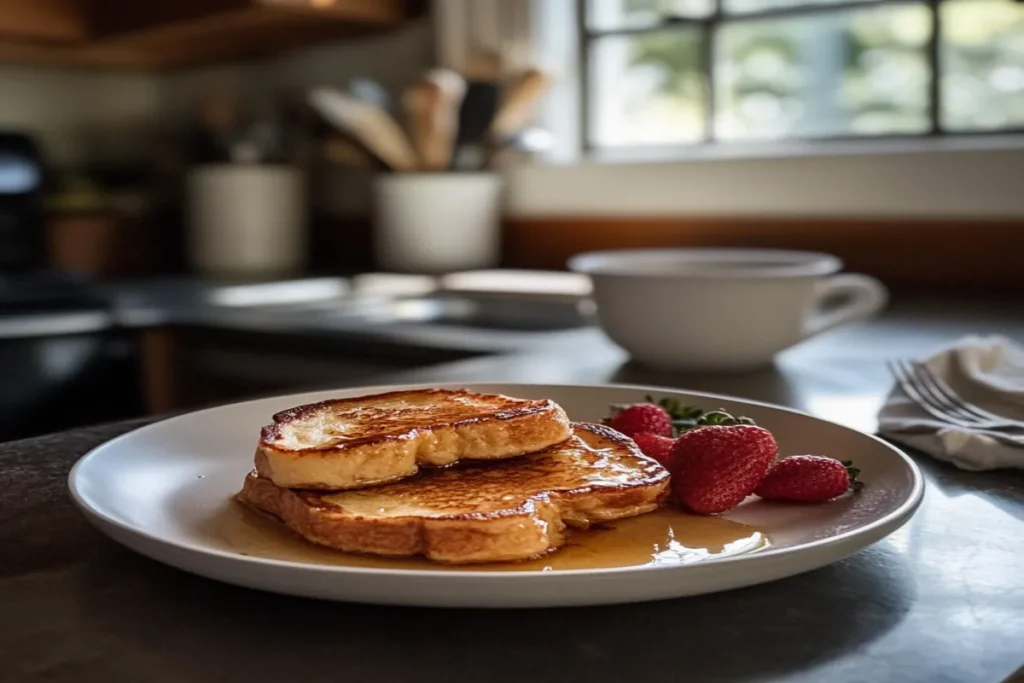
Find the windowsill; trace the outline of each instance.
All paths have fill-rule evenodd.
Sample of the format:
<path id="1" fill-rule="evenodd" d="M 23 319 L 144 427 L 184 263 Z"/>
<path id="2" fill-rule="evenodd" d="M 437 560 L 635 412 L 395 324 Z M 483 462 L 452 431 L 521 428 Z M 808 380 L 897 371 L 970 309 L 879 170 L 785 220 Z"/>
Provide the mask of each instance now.
<path id="1" fill-rule="evenodd" d="M 812 141 L 797 143 L 689 148 L 672 147 L 593 154 L 575 162 L 553 159 L 510 168 L 508 210 L 515 217 L 566 215 L 645 216 L 660 215 L 719 215 L 776 216 L 787 215 L 905 217 L 985 217 L 1000 218 L 1024 216 L 1024 200 L 1019 181 L 1024 174 L 1024 135 L 986 135 L 920 139 L 898 139 L 851 141 Z"/>
<path id="2" fill-rule="evenodd" d="M 537 159 L 538 163 L 545 165 L 571 165 L 649 163 L 677 163 L 726 160 L 790 159 L 809 157 L 839 157 L 865 155 L 912 154 L 1024 150 L 1024 133 L 893 138 L 853 140 L 792 140 L 749 143 L 649 146 L 598 149 L 583 153 L 582 158 L 575 161 Z"/>

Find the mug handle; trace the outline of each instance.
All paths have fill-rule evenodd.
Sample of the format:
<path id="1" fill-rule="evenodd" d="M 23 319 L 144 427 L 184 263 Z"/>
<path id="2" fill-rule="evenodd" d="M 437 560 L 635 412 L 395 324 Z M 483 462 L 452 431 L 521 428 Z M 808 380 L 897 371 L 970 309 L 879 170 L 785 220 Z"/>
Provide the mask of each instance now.
<path id="1" fill-rule="evenodd" d="M 846 273 L 832 276 L 818 283 L 814 295 L 815 304 L 812 312 L 804 323 L 804 337 L 810 337 L 850 322 L 870 319 L 887 305 L 889 297 L 887 288 L 878 280 L 864 274 Z M 825 300 L 838 294 L 849 296 L 850 300 L 842 305 L 825 310 L 822 305 Z"/>

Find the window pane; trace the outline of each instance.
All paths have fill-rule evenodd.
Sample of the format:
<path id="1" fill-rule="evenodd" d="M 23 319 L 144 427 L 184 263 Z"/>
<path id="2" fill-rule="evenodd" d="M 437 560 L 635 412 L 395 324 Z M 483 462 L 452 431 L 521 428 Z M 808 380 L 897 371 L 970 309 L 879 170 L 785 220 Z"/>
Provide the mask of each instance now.
<path id="1" fill-rule="evenodd" d="M 924 5 L 900 5 L 791 18 L 750 20 L 722 25 L 715 49 L 716 135 L 721 139 L 759 139 L 792 136 L 803 137 L 923 132 L 929 128 L 927 44 L 931 29 L 928 11 Z"/>
<path id="2" fill-rule="evenodd" d="M 655 25 L 665 19 L 674 17 L 697 18 L 712 15 L 715 0 L 588 0 L 587 9 L 588 27 L 599 30 L 607 30 L 628 27 L 639 27 Z"/>
<path id="3" fill-rule="evenodd" d="M 873 0 L 723 0 L 723 10 L 727 13 L 748 13 L 797 6 L 808 6 L 827 5 L 851 2 L 869 2 Z"/>
<path id="4" fill-rule="evenodd" d="M 943 75 L 942 86 L 942 124 L 950 130 L 982 130 L 1024 126 L 1024 5 L 1007 0 L 958 0 L 943 4 L 941 18 L 942 33 L 941 54 Z"/>
<path id="5" fill-rule="evenodd" d="M 629 145 L 690 142 L 702 139 L 704 128 L 705 94 L 699 30 L 683 29 L 642 34 L 604 37 L 593 42 L 589 57 L 591 93 L 590 105 L 591 143 L 598 145 Z"/>

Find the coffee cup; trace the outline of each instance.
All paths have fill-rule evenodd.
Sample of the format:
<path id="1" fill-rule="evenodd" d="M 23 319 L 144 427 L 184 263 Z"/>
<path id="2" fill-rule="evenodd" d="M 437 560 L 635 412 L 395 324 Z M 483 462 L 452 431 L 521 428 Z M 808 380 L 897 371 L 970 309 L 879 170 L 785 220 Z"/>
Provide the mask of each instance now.
<path id="1" fill-rule="evenodd" d="M 580 254 L 569 259 L 570 270 L 591 276 L 599 323 L 608 337 L 641 363 L 665 369 L 693 371 L 749 370 L 772 363 L 776 354 L 804 340 L 853 322 L 869 319 L 881 311 L 888 302 L 888 291 L 877 279 L 861 274 L 843 273 L 840 259 L 823 253 L 766 249 L 723 249 L 695 248 L 606 251 Z"/>

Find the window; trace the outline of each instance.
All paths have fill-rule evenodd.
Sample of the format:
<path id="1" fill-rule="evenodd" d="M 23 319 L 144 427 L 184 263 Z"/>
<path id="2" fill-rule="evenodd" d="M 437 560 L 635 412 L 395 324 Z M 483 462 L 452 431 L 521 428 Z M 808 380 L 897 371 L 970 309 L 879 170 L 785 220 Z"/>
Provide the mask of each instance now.
<path id="1" fill-rule="evenodd" d="M 767 140 L 784 138 L 827 139 L 1005 132 L 1024 132 L 1024 0 L 605 0 L 583 0 L 585 143 L 590 148 Z"/>

